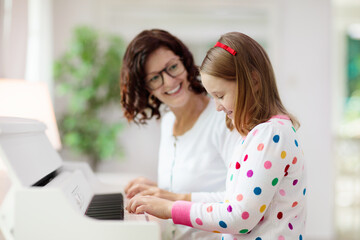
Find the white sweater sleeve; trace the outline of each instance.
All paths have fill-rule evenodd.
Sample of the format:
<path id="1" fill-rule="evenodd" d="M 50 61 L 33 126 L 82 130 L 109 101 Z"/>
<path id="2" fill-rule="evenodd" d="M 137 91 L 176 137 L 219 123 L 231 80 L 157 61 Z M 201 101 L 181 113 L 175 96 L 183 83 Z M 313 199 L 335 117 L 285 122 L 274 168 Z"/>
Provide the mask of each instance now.
<path id="1" fill-rule="evenodd" d="M 191 194 L 191 201 L 194 202 L 202 202 L 206 203 L 213 202 L 219 202 L 223 201 L 225 194 L 225 192 L 213 192 L 209 193 L 205 192 L 196 192 Z"/>

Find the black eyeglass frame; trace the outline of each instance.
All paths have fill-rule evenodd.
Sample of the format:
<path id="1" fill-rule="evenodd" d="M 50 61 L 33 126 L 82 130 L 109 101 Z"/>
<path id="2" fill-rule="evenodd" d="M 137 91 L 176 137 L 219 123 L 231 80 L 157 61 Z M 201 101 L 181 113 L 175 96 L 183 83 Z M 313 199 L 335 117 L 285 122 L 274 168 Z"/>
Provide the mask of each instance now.
<path id="1" fill-rule="evenodd" d="M 154 88 L 151 88 L 148 83 L 151 79 L 150 80 L 146 80 L 146 76 L 145 79 L 146 87 L 150 90 L 156 90 L 160 88 L 164 85 L 164 79 L 163 74 L 164 72 L 169 76 L 173 78 L 174 78 L 182 74 L 186 69 L 185 65 L 183 63 L 181 58 L 173 58 L 175 59 L 171 59 L 164 68 L 160 71 L 156 73 L 153 73 L 151 74 L 158 75 L 161 77 L 161 83 L 158 87 Z M 167 71 L 168 67 L 170 67 L 173 60 L 175 61 L 179 61 L 182 66 L 183 66 L 183 70 L 175 76 L 174 76 Z"/>

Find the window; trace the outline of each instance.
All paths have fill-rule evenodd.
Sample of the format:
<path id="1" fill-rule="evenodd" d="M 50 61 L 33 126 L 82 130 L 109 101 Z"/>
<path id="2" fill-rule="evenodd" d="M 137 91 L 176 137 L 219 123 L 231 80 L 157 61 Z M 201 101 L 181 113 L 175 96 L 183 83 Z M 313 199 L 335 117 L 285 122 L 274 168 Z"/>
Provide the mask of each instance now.
<path id="1" fill-rule="evenodd" d="M 346 89 L 344 105 L 343 121 L 336 147 L 337 151 L 336 171 L 337 175 L 335 187 L 336 193 L 336 203 L 335 218 L 337 229 L 338 239 L 356 240 L 360 238 L 360 25 L 350 25 L 347 32 L 346 39 Z"/>

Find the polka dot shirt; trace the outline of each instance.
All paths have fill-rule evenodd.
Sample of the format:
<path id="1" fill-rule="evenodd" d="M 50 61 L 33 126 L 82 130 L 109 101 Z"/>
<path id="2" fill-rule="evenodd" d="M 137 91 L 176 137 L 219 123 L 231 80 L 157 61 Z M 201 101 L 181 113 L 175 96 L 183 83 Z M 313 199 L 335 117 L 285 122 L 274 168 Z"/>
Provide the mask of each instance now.
<path id="1" fill-rule="evenodd" d="M 302 240 L 304 235 L 306 211 L 306 172 L 301 144 L 297 133 L 287 116 L 275 116 L 267 122 L 260 124 L 251 130 L 234 152 L 232 159 L 228 167 L 226 190 L 221 201 L 210 203 L 200 203 L 176 201 L 172 209 L 172 216 L 174 223 L 185 225 L 200 229 L 217 233 L 223 233 L 222 240 L 239 240 L 243 239 L 262 240 Z"/>

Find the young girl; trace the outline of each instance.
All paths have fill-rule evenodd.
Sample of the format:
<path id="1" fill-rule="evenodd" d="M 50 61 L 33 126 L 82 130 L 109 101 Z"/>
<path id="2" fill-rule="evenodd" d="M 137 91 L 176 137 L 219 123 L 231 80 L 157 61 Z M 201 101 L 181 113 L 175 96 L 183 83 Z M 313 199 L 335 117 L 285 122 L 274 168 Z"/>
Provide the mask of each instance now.
<path id="1" fill-rule="evenodd" d="M 228 119 L 227 124 L 228 128 L 235 128 L 243 137 L 242 143 L 234 152 L 228 169 L 225 193 L 203 193 L 203 203 L 195 203 L 188 201 L 170 201 L 153 197 L 136 197 L 131 200 L 127 208 L 130 212 L 139 213 L 145 212 L 161 218 L 172 218 L 174 223 L 185 225 L 204 230 L 223 233 L 222 239 L 285 240 L 303 239 L 305 224 L 305 201 L 306 189 L 304 160 L 300 142 L 296 130 L 299 126 L 298 121 L 284 108 L 279 96 L 272 67 L 266 52 L 258 43 L 246 35 L 238 32 L 231 32 L 222 36 L 213 48 L 209 50 L 200 68 L 203 85 L 211 96 L 215 99 L 217 111 L 225 111 Z"/>

